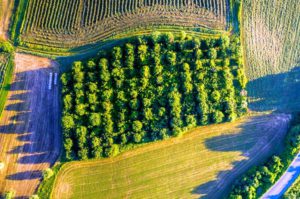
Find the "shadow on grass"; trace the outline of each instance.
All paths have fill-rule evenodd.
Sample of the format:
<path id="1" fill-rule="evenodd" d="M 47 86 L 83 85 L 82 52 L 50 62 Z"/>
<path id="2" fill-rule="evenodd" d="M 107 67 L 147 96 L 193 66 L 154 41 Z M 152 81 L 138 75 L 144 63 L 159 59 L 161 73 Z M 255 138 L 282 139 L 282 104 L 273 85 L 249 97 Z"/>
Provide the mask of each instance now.
<path id="1" fill-rule="evenodd" d="M 200 185 L 196 187 L 192 190 L 191 194 L 196 195 L 201 195 L 202 198 L 223 198 L 228 194 L 233 183 L 237 179 L 252 166 L 261 164 L 269 157 L 275 153 L 278 153 L 283 147 L 283 139 L 288 127 L 289 116 L 285 114 L 274 114 L 266 116 L 254 116 L 248 121 L 236 127 L 241 131 L 238 133 L 222 135 L 210 138 L 204 141 L 206 148 L 212 151 L 225 152 L 241 152 L 242 159 L 230 163 L 230 167 L 228 170 L 224 170 L 217 173 L 216 179 Z M 274 135 L 276 132 L 276 138 Z"/>
<path id="2" fill-rule="evenodd" d="M 265 76 L 249 82 L 247 90 L 248 90 L 248 95 L 250 98 L 249 109 L 257 111 L 265 111 L 272 110 L 280 112 L 291 112 L 295 111 L 300 110 L 300 66 L 298 66 L 285 73 L 270 75 Z"/>

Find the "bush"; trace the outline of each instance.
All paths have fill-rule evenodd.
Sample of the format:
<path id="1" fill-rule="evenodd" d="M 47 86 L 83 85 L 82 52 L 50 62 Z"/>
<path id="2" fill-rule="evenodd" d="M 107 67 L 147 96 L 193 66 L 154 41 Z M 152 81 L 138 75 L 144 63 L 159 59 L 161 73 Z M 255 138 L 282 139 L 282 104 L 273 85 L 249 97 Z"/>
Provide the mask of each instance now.
<path id="1" fill-rule="evenodd" d="M 13 199 L 15 196 L 16 192 L 13 190 L 6 192 L 5 195 L 5 199 Z"/>
<path id="2" fill-rule="evenodd" d="M 47 169 L 43 171 L 43 179 L 48 179 L 54 175 L 54 171 L 53 173 L 52 169 L 48 168 Z"/>
<path id="3" fill-rule="evenodd" d="M 112 146 L 105 149 L 105 156 L 108 157 L 112 157 L 116 156 L 119 152 L 119 146 L 116 144 L 112 145 Z"/>
<path id="4" fill-rule="evenodd" d="M 10 53 L 14 52 L 14 48 L 9 42 L 5 41 L 0 41 L 0 53 L 3 52 Z"/>

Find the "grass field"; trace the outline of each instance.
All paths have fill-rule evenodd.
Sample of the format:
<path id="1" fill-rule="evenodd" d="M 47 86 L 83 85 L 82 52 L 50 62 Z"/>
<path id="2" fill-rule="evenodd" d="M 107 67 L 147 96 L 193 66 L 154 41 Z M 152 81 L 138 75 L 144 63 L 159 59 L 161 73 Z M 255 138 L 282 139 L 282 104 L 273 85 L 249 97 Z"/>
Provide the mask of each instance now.
<path id="1" fill-rule="evenodd" d="M 300 109 L 300 96 L 299 92 L 300 86 L 300 72 L 299 68 L 300 64 L 300 39 L 300 6 L 299 1 L 295 0 L 272 1 L 262 0 L 243 0 L 243 24 L 244 40 L 246 63 L 246 72 L 250 80 L 248 87 L 249 96 L 252 98 L 251 108 L 257 110 L 269 110 L 273 109 L 283 111 L 294 111 Z"/>
<path id="2" fill-rule="evenodd" d="M 77 0 L 65 2 L 61 0 L 54 0 L 50 2 L 39 0 L 32 0 L 28 1 L 20 0 L 20 8 L 17 13 L 20 17 L 25 16 L 21 25 L 18 21 L 15 28 L 16 36 L 12 38 L 23 46 L 38 49 L 47 49 L 50 51 L 60 51 L 97 42 L 124 31 L 139 28 L 150 27 L 154 25 L 159 25 L 191 27 L 204 27 L 221 30 L 227 29 L 227 20 L 229 16 L 228 9 L 228 0 L 126 0 L 115 1 L 105 0 L 95 1 L 97 0 Z"/>
<path id="3" fill-rule="evenodd" d="M 262 161 L 268 156 L 281 148 L 282 139 L 287 129 L 289 117 L 283 114 L 277 114 L 273 115 L 265 115 L 248 117 L 232 123 L 228 123 L 197 128 L 186 134 L 180 138 L 174 138 L 164 141 L 153 143 L 113 158 L 103 160 L 74 162 L 66 163 L 59 172 L 52 193 L 53 199 L 78 198 L 119 198 L 196 198 L 200 196 L 205 196 L 211 198 L 217 198 L 224 195 L 228 190 L 232 182 L 249 167 Z"/>

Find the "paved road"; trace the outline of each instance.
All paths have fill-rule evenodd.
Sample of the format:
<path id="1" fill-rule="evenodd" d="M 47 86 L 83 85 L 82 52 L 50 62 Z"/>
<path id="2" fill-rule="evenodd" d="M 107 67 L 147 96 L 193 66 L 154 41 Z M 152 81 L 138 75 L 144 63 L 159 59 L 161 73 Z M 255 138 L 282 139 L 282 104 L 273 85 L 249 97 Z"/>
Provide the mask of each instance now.
<path id="1" fill-rule="evenodd" d="M 300 152 L 299 152 L 290 165 L 287 170 L 275 184 L 260 198 L 265 199 L 276 199 L 281 197 L 293 183 L 297 178 L 300 174 Z"/>

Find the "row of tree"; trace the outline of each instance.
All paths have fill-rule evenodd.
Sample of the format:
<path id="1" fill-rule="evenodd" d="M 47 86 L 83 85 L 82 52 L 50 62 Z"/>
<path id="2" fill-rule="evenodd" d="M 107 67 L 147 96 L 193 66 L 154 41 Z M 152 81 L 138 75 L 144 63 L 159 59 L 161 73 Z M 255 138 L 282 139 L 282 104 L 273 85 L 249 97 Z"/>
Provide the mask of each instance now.
<path id="1" fill-rule="evenodd" d="M 119 153 L 120 148 L 132 143 L 138 143 L 151 141 L 179 135 L 188 128 L 211 123 L 218 123 L 226 121 L 231 121 L 245 112 L 247 108 L 245 90 L 246 81 L 242 64 L 238 38 L 231 39 L 226 36 L 214 39 L 200 39 L 187 36 L 183 32 L 179 38 L 175 39 L 172 33 L 161 34 L 156 32 L 149 36 L 136 38 L 122 46 L 116 46 L 110 51 L 100 53 L 100 57 L 84 62 L 74 62 L 71 71 L 64 73 L 61 78 L 63 86 L 63 103 L 64 107 L 62 122 L 64 133 L 64 143 L 67 159 L 86 159 L 90 157 L 114 156 Z"/>
<path id="2" fill-rule="evenodd" d="M 298 118 L 297 121 L 298 125 L 292 126 L 287 135 L 285 139 L 285 148 L 283 152 L 278 156 L 273 156 L 263 164 L 263 165 L 251 168 L 248 172 L 235 182 L 232 188 L 231 192 L 229 196 L 230 199 L 251 199 L 260 198 L 280 177 L 287 168 L 292 161 L 295 156 L 300 150 L 300 121 Z"/>

